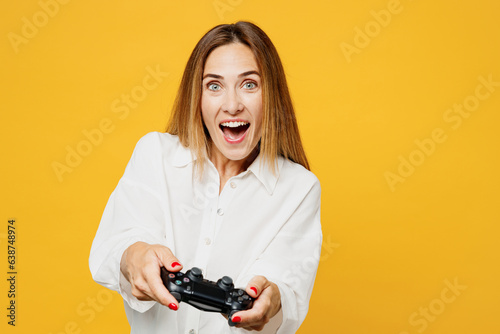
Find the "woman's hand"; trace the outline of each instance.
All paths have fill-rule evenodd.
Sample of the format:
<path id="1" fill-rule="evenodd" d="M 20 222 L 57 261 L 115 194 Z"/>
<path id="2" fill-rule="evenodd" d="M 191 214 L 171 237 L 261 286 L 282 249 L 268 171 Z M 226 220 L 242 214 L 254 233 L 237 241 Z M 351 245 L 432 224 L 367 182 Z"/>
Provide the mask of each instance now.
<path id="1" fill-rule="evenodd" d="M 252 330 L 261 331 L 271 318 L 275 316 L 281 308 L 281 296 L 278 286 L 274 283 L 269 281 L 263 276 L 256 276 L 247 284 L 246 292 L 252 297 L 256 298 L 251 309 L 235 313 L 232 317 L 232 321 L 238 323 L 236 326 L 248 330 Z"/>
<path id="2" fill-rule="evenodd" d="M 123 253 L 120 264 L 120 269 L 126 279 L 130 282 L 132 295 L 138 299 L 143 301 L 154 300 L 174 310 L 178 310 L 178 302 L 169 292 L 164 285 L 161 279 L 160 272 L 163 265 L 168 271 L 175 272 L 182 270 L 182 265 L 167 247 L 160 245 L 152 245 L 142 242 L 137 242 L 127 248 Z"/>

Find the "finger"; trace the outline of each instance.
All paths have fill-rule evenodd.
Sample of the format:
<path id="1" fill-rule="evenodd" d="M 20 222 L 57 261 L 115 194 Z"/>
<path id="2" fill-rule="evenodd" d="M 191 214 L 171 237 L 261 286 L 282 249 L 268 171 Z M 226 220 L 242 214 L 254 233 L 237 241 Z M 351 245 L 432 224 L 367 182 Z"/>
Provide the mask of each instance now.
<path id="1" fill-rule="evenodd" d="M 239 323 L 239 327 L 250 328 L 256 330 L 260 330 L 276 314 L 280 307 L 280 296 L 278 287 L 273 283 L 267 280 L 265 277 L 257 276 L 249 282 L 249 287 L 255 286 L 259 287 L 264 286 L 263 290 L 259 294 L 258 298 L 254 302 L 252 308 L 249 310 L 239 312 L 234 314 L 232 320 L 235 322 Z M 235 317 L 239 321 L 234 321 Z M 253 291 L 253 289 L 248 288 Z"/>
<path id="2" fill-rule="evenodd" d="M 263 324 L 258 326 L 243 327 L 244 329 L 252 331 L 261 331 L 264 327 L 265 325 Z"/>
<path id="3" fill-rule="evenodd" d="M 183 267 L 179 260 L 172 253 L 169 248 L 165 247 L 161 247 L 156 250 L 156 255 L 160 262 L 160 267 L 163 266 L 169 271 L 172 272 L 176 272 L 180 271 Z"/>
<path id="4" fill-rule="evenodd" d="M 154 245 L 150 249 L 152 256 L 146 256 L 150 260 L 143 267 L 141 276 L 135 284 L 136 287 L 139 292 L 136 296 L 139 300 L 154 300 L 163 305 L 168 307 L 173 310 L 178 310 L 178 302 L 170 293 L 163 283 L 161 276 L 161 267 L 164 266 L 171 271 L 176 271 L 181 270 L 182 266 L 177 259 L 167 247 L 159 245 Z"/>
<path id="5" fill-rule="evenodd" d="M 250 310 L 242 311 L 234 314 L 232 318 L 231 317 L 232 321 L 236 322 L 246 327 L 249 326 L 254 326 L 262 324 L 266 324 L 269 320 L 269 318 L 267 315 L 267 311 L 271 303 L 270 302 L 269 298 L 261 296 L 258 301 L 255 302 L 253 306 Z M 234 321 L 238 319 L 240 321 Z"/>
<path id="6" fill-rule="evenodd" d="M 158 302 L 163 305 L 168 307 L 174 311 L 178 309 L 179 302 L 170 293 L 163 283 L 159 271 L 158 274 L 149 277 L 149 285 L 151 292 L 151 297 Z"/>
<path id="7" fill-rule="evenodd" d="M 130 282 L 131 286 L 131 292 L 133 296 L 139 300 L 144 301 L 154 300 L 148 284 L 146 280 L 142 277 L 138 277 L 137 279 L 133 278 L 132 277 Z"/>
<path id="8" fill-rule="evenodd" d="M 268 315 L 268 310 L 271 304 L 270 299 L 265 290 L 254 303 L 251 309 L 235 313 L 232 317 L 232 321 L 239 324 L 238 328 L 239 327 L 247 327 L 263 325 L 269 321 Z"/>
<path id="9" fill-rule="evenodd" d="M 154 300 L 153 298 L 149 296 L 149 295 L 146 291 L 142 291 L 142 286 L 140 289 L 135 283 L 131 283 L 131 292 L 134 297 L 141 301 L 149 301 Z"/>
<path id="10" fill-rule="evenodd" d="M 165 267 L 168 271 L 173 272 L 180 271 L 183 267 L 179 260 L 175 257 L 169 248 L 162 246 L 155 248 L 156 256 L 158 260 L 157 272 L 149 277 L 149 284 L 151 289 L 152 297 L 158 302 L 163 305 L 168 307 L 173 310 L 178 310 L 178 302 L 175 297 L 173 297 L 163 283 L 161 276 L 161 267 Z"/>
<path id="11" fill-rule="evenodd" d="M 256 298 L 260 295 L 262 291 L 267 288 L 270 284 L 270 282 L 263 276 L 256 276 L 251 279 L 247 285 L 246 290 L 246 291 L 251 297 Z"/>
<path id="12" fill-rule="evenodd" d="M 241 311 L 236 313 L 232 316 L 231 320 L 237 324 L 236 327 L 244 328 L 248 329 L 249 328 L 253 329 L 258 327 L 263 326 L 269 321 L 269 319 L 265 312 L 262 310 L 252 308 L 252 309 L 245 311 Z"/>

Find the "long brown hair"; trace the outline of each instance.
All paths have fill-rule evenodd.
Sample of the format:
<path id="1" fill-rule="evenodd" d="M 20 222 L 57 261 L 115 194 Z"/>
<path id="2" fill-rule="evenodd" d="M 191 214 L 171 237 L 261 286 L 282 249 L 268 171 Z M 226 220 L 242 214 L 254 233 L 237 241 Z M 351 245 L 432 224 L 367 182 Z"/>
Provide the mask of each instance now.
<path id="1" fill-rule="evenodd" d="M 170 119 L 165 132 L 177 135 L 183 146 L 189 147 L 196 156 L 198 166 L 203 170 L 204 161 L 208 157 L 210 138 L 207 129 L 203 123 L 201 110 L 202 78 L 206 60 L 211 52 L 218 47 L 232 43 L 241 43 L 247 46 L 252 50 L 261 73 L 262 83 L 263 113 L 262 134 L 260 145 L 260 153 L 264 161 L 274 173 L 277 156 L 282 156 L 309 169 L 309 165 L 301 141 L 294 110 L 287 84 L 284 70 L 276 49 L 267 35 L 257 26 L 249 22 L 241 21 L 234 24 L 225 24 L 216 26 L 204 35 L 195 47 L 187 63 L 175 101 Z"/>

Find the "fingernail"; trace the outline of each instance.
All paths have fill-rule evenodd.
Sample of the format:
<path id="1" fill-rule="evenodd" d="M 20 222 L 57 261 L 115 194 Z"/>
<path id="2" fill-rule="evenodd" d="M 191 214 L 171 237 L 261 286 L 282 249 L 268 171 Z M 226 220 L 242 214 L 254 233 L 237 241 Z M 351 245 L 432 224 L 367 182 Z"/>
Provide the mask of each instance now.
<path id="1" fill-rule="evenodd" d="M 232 318 L 232 322 L 237 323 L 241 322 L 241 318 L 238 316 L 236 316 Z"/>
<path id="2" fill-rule="evenodd" d="M 254 291 L 257 296 L 257 288 L 253 287 L 249 288 Z"/>
<path id="3" fill-rule="evenodd" d="M 173 262 L 171 265 L 173 269 L 174 268 L 177 266 L 181 266 L 181 264 L 177 262 Z"/>
<path id="4" fill-rule="evenodd" d="M 167 306 L 172 310 L 176 311 L 178 308 L 178 306 L 176 304 L 172 303 Z"/>

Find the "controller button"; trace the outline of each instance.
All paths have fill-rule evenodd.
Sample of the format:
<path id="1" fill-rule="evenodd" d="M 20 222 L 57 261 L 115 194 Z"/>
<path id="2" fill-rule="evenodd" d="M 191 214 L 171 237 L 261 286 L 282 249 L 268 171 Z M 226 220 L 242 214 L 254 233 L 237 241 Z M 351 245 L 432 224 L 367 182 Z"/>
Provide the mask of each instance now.
<path id="1" fill-rule="evenodd" d="M 182 282 L 180 280 L 176 280 L 175 283 L 177 285 L 182 285 Z"/>
<path id="2" fill-rule="evenodd" d="M 169 273 L 169 278 L 175 278 L 175 274 L 171 273 L 170 275 Z"/>
<path id="3" fill-rule="evenodd" d="M 249 299 L 249 296 L 247 295 L 243 295 L 243 300 L 245 300 L 245 301 Z"/>
<path id="4" fill-rule="evenodd" d="M 188 285 L 186 288 L 187 291 L 191 291 L 191 286 Z"/>
<path id="5" fill-rule="evenodd" d="M 190 282 L 190 279 L 186 277 L 182 280 L 187 283 Z"/>
<path id="6" fill-rule="evenodd" d="M 230 297 L 228 297 L 226 301 L 226 303 L 231 303 L 232 302 L 232 298 Z"/>
<path id="7" fill-rule="evenodd" d="M 238 293 L 239 296 L 242 296 L 244 293 L 244 291 L 240 289 L 239 289 L 237 293 Z"/>
<path id="8" fill-rule="evenodd" d="M 243 297 L 238 297 L 238 299 L 237 299 L 239 303 L 243 302 Z"/>
<path id="9" fill-rule="evenodd" d="M 179 272 L 176 274 L 178 277 L 183 276 L 183 273 Z"/>

